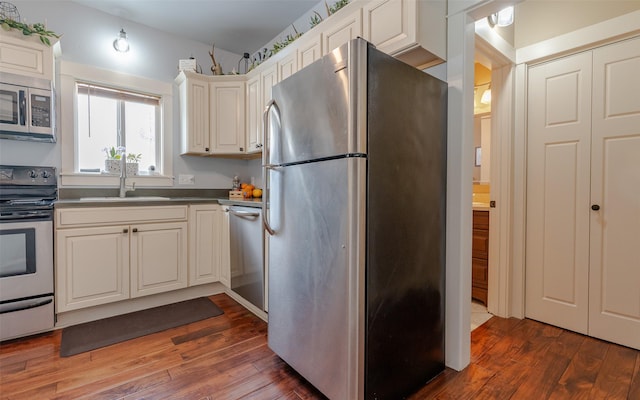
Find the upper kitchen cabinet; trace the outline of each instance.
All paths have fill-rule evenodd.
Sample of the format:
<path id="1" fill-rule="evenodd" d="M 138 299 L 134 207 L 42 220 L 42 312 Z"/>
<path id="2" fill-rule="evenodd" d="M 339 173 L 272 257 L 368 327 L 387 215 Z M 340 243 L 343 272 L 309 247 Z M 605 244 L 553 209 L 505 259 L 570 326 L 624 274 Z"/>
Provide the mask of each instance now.
<path id="1" fill-rule="evenodd" d="M 54 75 L 54 49 L 57 54 L 59 51 L 59 42 L 54 38 L 49 38 L 53 42 L 52 46 L 45 45 L 35 38 L 23 36 L 21 32 L 16 33 L 3 31 L 2 35 L 0 35 L 0 73 L 10 73 L 39 78 L 53 81 Z"/>
<path id="2" fill-rule="evenodd" d="M 260 77 L 259 75 L 249 79 L 246 84 L 246 125 L 247 133 L 246 137 L 247 153 L 253 153 L 260 152 L 262 147 L 262 122 L 261 106 Z"/>
<path id="3" fill-rule="evenodd" d="M 282 81 L 295 73 L 298 69 L 298 50 L 293 48 L 293 51 L 278 61 L 278 82 Z"/>
<path id="4" fill-rule="evenodd" d="M 322 40 L 323 36 L 322 33 L 316 34 L 312 31 L 296 41 L 298 48 L 298 69 L 302 69 L 322 57 Z"/>
<path id="5" fill-rule="evenodd" d="M 363 28 L 363 37 L 375 45 L 378 49 L 420 69 L 437 64 L 446 59 L 446 1 L 442 0 L 430 1 L 406 0 L 374 0 L 364 3 L 362 8 Z"/>
<path id="6" fill-rule="evenodd" d="M 190 155 L 245 154 L 245 76 L 208 76 L 182 70 L 175 81 L 179 88 L 180 108 L 181 154 Z"/>
<path id="7" fill-rule="evenodd" d="M 348 6 L 355 6 L 359 3 L 352 3 L 340 11 L 341 18 L 337 19 L 328 19 L 320 25 L 324 28 L 322 32 L 323 40 L 323 54 L 327 54 L 333 50 L 353 39 L 362 36 L 362 8 L 353 8 Z M 338 17 L 338 14 L 333 15 Z"/>
<path id="8" fill-rule="evenodd" d="M 210 130 L 212 141 L 212 154 L 245 154 L 245 85 L 244 78 L 239 78 L 235 76 L 214 77 L 209 87 L 210 101 Z"/>
<path id="9" fill-rule="evenodd" d="M 187 71 L 181 71 L 175 81 L 179 88 L 180 108 L 181 154 L 208 154 L 210 150 L 209 111 L 209 82 L 203 75 Z"/>

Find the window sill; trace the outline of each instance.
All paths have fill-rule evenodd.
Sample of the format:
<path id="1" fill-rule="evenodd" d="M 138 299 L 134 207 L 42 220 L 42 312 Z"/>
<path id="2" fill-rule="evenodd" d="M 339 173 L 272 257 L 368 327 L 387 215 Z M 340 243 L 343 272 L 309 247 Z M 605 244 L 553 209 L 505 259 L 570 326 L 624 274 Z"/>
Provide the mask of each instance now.
<path id="1" fill-rule="evenodd" d="M 84 187 L 118 187 L 120 178 L 116 175 L 93 173 L 61 173 L 59 180 L 59 187 L 66 187 L 80 186 Z M 153 175 L 136 175 L 127 177 L 127 184 L 135 182 L 136 187 L 173 187 L 173 176 Z"/>

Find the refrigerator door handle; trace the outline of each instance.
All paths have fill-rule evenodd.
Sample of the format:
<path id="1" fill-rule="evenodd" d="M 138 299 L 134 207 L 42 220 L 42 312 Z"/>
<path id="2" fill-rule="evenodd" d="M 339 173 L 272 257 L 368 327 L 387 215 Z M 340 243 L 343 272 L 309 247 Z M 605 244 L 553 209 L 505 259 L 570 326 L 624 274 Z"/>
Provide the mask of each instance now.
<path id="1" fill-rule="evenodd" d="M 271 143 L 270 120 L 269 114 L 272 107 L 275 111 L 279 121 L 280 119 L 280 110 L 275 100 L 271 99 L 267 104 L 264 111 L 263 116 L 263 120 L 264 146 L 265 150 L 263 152 L 263 165 L 267 165 L 271 163 L 270 157 L 271 153 L 271 148 L 270 141 Z"/>
<path id="2" fill-rule="evenodd" d="M 275 235 L 275 231 L 272 229 L 268 220 L 268 211 L 269 195 L 270 191 L 269 182 L 270 170 L 274 170 L 279 167 L 272 165 L 264 165 L 264 172 L 265 176 L 264 180 L 265 184 L 264 198 L 262 204 L 262 215 L 263 225 L 265 229 L 271 236 Z"/>
<path id="3" fill-rule="evenodd" d="M 263 153 L 263 161 L 264 175 L 263 179 L 264 185 L 264 193 L 262 214 L 263 224 L 266 231 L 272 236 L 276 233 L 271 227 L 268 220 L 268 208 L 270 193 L 269 179 L 270 174 L 269 170 L 276 167 L 270 164 L 271 142 L 270 121 L 269 114 L 272 107 L 275 111 L 279 121 L 280 119 L 280 110 L 276 102 L 272 99 L 267 103 L 263 115 L 264 148 Z"/>

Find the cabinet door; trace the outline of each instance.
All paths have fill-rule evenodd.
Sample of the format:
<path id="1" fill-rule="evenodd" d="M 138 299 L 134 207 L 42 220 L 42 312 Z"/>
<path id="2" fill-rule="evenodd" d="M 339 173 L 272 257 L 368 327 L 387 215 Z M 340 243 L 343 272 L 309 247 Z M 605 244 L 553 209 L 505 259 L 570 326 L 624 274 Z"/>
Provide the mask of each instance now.
<path id="1" fill-rule="evenodd" d="M 182 85 L 181 90 L 181 101 L 185 103 L 180 105 L 182 122 L 183 147 L 183 153 L 198 154 L 207 154 L 210 150 L 209 101 L 209 82 L 192 78 L 188 78 Z"/>
<path id="2" fill-rule="evenodd" d="M 366 4 L 363 8 L 363 37 L 375 45 L 377 49 L 388 54 L 392 54 L 409 46 L 416 42 L 416 0 L 378 0 Z"/>
<path id="3" fill-rule="evenodd" d="M 262 112 L 260 86 L 260 75 L 248 80 L 246 86 L 246 121 L 247 133 L 246 137 L 247 147 L 247 153 L 254 153 L 262 151 Z"/>
<path id="4" fill-rule="evenodd" d="M 266 105 L 272 98 L 272 89 L 278 82 L 277 65 L 275 64 L 261 72 L 261 102 L 260 107 L 263 109 Z M 262 124 L 260 124 L 260 125 L 262 129 Z"/>
<path id="5" fill-rule="evenodd" d="M 600 206 L 599 210 L 589 210 L 591 232 L 590 241 L 589 310 L 589 335 L 640 349 L 640 94 L 640 77 L 640 39 L 636 38 L 593 50 L 593 104 L 591 172 L 591 204 Z"/>
<path id="6" fill-rule="evenodd" d="M 107 227 L 70 229 L 56 230 L 56 307 L 58 313 L 128 299 L 129 295 L 129 226 L 112 226 Z"/>
<path id="7" fill-rule="evenodd" d="M 221 209 L 219 205 L 197 205 L 195 206 L 190 206 L 189 223 L 189 286 L 207 283 L 215 282 L 219 280 L 221 238 L 222 222 Z"/>
<path id="8" fill-rule="evenodd" d="M 297 50 L 293 50 L 291 54 L 288 55 L 278 62 L 278 82 L 282 81 L 295 73 L 298 69 L 298 61 Z"/>
<path id="9" fill-rule="evenodd" d="M 12 37 L 10 32 L 4 32 L 0 37 L 0 72 L 5 73 L 10 73 L 50 80 L 54 79 L 53 69 L 54 65 L 53 46 L 47 46 L 37 41 L 26 40 L 21 38 Z M 52 42 L 58 41 L 52 38 Z"/>
<path id="10" fill-rule="evenodd" d="M 220 235 L 221 235 L 220 246 L 221 244 L 220 253 L 221 254 L 220 261 L 220 282 L 230 289 L 230 279 L 231 275 L 230 268 L 230 241 L 229 218 L 228 206 L 222 206 L 222 221 Z"/>
<path id="11" fill-rule="evenodd" d="M 213 144 L 211 154 L 245 154 L 245 95 L 244 82 L 230 81 L 224 82 L 216 82 L 210 83 L 210 104 L 211 108 L 210 123 L 210 128 Z"/>
<path id="12" fill-rule="evenodd" d="M 139 297 L 187 287 L 187 223 L 162 223 L 131 225 L 131 297 Z"/>
<path id="13" fill-rule="evenodd" d="M 324 54 L 327 54 L 336 48 L 346 43 L 350 40 L 354 39 L 362 35 L 362 22 L 361 9 L 359 9 L 347 17 L 344 18 L 334 25 L 326 28 L 323 32 L 324 36 L 324 47 L 323 45 Z"/>
<path id="14" fill-rule="evenodd" d="M 322 49 L 323 36 L 322 33 L 317 34 L 313 31 L 310 31 L 314 33 L 309 35 L 312 40 L 308 40 L 306 36 L 303 38 L 307 41 L 301 43 L 298 50 L 298 69 L 301 69 L 307 66 L 313 62 L 321 58 L 323 54 Z"/>

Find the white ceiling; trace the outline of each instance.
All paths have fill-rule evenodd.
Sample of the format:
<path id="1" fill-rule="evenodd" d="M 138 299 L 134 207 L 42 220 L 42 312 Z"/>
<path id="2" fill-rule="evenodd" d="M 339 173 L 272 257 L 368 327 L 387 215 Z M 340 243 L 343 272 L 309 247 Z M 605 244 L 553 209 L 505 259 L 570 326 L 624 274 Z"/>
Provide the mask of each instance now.
<path id="1" fill-rule="evenodd" d="M 76 2 L 125 19 L 186 38 L 209 44 L 215 43 L 216 47 L 239 54 L 246 52 L 252 54 L 279 34 L 293 22 L 319 2 L 317 0 L 145 0 L 73 0 Z"/>

